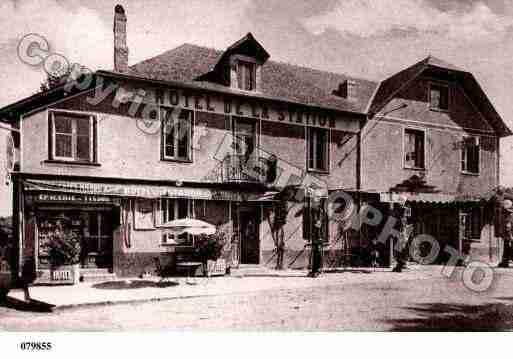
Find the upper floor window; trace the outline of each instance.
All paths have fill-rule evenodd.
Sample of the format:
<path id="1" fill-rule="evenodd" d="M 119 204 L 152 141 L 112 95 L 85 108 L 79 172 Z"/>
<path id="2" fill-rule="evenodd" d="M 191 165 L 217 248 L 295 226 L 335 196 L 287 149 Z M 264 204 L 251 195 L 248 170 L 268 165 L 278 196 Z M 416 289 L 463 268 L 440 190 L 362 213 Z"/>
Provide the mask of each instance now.
<path id="1" fill-rule="evenodd" d="M 158 224 L 162 225 L 170 221 L 191 217 L 191 213 L 193 212 L 192 205 L 192 201 L 188 199 L 172 199 L 167 198 L 159 200 L 160 223 Z M 162 236 L 162 244 L 168 245 L 191 246 L 193 243 L 193 236 L 186 233 L 181 234 L 163 233 Z"/>
<path id="2" fill-rule="evenodd" d="M 252 91 L 256 89 L 256 64 L 247 61 L 239 60 L 237 64 L 237 78 L 238 88 L 244 90 L 248 91 Z"/>
<path id="3" fill-rule="evenodd" d="M 324 171 L 329 171 L 329 141 L 328 130 L 319 128 L 313 128 L 309 127 L 307 130 L 307 164 L 309 170 Z"/>
<path id="4" fill-rule="evenodd" d="M 419 169 L 425 169 L 425 135 L 424 131 L 415 129 L 405 129 L 404 140 L 404 165 L 406 168 Z"/>
<path id="5" fill-rule="evenodd" d="M 86 162 L 94 162 L 96 157 L 96 153 L 95 130 L 96 132 L 95 118 L 93 115 L 51 111 L 49 122 L 50 159 L 67 161 Z"/>
<path id="6" fill-rule="evenodd" d="M 193 111 L 182 109 L 177 109 L 170 107 L 161 107 L 160 111 L 162 127 L 162 158 L 166 159 L 182 161 L 192 161 L 192 145 Z"/>
<path id="7" fill-rule="evenodd" d="M 257 147 L 257 124 L 255 121 L 248 119 L 236 117 L 234 120 L 234 132 L 235 140 L 233 145 L 235 152 L 235 154 L 246 160 L 250 159 L 250 157 L 256 155 L 255 151 Z"/>
<path id="8" fill-rule="evenodd" d="M 480 150 L 479 141 L 479 137 L 465 137 L 462 142 L 461 157 L 461 168 L 462 172 L 474 174 L 479 174 Z"/>
<path id="9" fill-rule="evenodd" d="M 449 87 L 444 85 L 432 84 L 430 86 L 430 108 L 435 110 L 439 110 L 446 111 L 449 109 Z"/>

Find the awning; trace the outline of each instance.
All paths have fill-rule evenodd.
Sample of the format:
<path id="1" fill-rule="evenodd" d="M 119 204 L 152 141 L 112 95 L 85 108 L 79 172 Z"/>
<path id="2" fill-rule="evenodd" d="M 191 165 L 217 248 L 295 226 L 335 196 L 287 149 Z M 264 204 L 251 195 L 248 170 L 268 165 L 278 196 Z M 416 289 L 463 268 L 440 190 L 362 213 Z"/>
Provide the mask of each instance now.
<path id="1" fill-rule="evenodd" d="M 479 196 L 469 195 L 463 195 L 461 194 L 457 195 L 453 194 L 435 193 L 415 193 L 403 192 L 399 193 L 391 192 L 381 192 L 380 195 L 380 201 L 387 203 L 398 203 L 413 202 L 436 203 L 451 203 L 474 202 L 478 202 L 483 200 L 483 198 Z"/>
<path id="2" fill-rule="evenodd" d="M 248 202 L 273 202 L 277 201 L 276 196 L 281 192 L 273 191 L 269 191 L 262 194 L 260 194 L 250 195 L 248 198 Z"/>
<path id="3" fill-rule="evenodd" d="M 201 188 L 166 186 L 155 185 L 121 184 L 99 183 L 80 181 L 24 180 L 24 190 L 28 192 L 35 192 L 39 191 L 52 192 L 74 193 L 96 195 L 121 197 L 152 198 L 185 198 L 211 200 L 221 200 L 244 201 L 249 195 L 236 191 L 219 190 L 207 188 Z"/>

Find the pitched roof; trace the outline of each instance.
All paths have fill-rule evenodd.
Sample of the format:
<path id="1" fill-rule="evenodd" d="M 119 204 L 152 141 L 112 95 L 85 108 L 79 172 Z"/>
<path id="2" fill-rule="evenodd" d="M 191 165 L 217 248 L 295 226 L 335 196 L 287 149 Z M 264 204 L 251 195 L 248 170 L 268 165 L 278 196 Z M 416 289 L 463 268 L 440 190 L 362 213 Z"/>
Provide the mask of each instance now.
<path id="1" fill-rule="evenodd" d="M 262 89 L 260 93 L 255 93 L 254 96 L 279 100 L 307 105 L 365 114 L 367 105 L 378 83 L 372 81 L 350 77 L 342 74 L 312 69 L 275 61 L 266 61 L 262 67 Z M 138 63 L 129 68 L 128 75 L 160 81 L 178 82 L 198 85 L 210 90 L 231 91 L 238 93 L 237 91 L 215 83 L 196 80 L 201 76 L 213 70 L 215 66 L 223 55 L 222 51 L 190 44 L 185 44 L 157 56 Z M 356 99 L 347 99 L 331 94 L 334 90 L 338 89 L 340 84 L 348 80 L 356 80 L 357 90 Z"/>
<path id="2" fill-rule="evenodd" d="M 433 56 L 429 55 L 428 57 L 421 61 L 423 63 L 428 66 L 437 67 L 454 71 L 465 71 L 460 68 L 452 64 Z"/>
<path id="3" fill-rule="evenodd" d="M 372 116 L 376 114 L 402 89 L 409 83 L 420 75 L 425 71 L 431 69 L 440 69 L 449 71 L 454 78 L 456 82 L 458 82 L 470 99 L 489 122 L 499 136 L 503 137 L 508 136 L 513 134 L 496 110 L 491 102 L 484 92 L 474 76 L 470 73 L 435 57 L 429 56 L 428 57 L 413 65 L 393 75 L 380 83 L 378 88 L 369 106 L 368 114 Z"/>

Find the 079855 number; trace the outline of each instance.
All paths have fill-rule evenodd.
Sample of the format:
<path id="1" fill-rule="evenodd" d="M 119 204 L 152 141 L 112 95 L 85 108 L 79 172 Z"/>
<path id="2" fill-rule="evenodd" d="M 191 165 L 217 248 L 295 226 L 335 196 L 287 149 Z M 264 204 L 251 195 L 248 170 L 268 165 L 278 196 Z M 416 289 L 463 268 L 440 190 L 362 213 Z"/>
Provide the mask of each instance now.
<path id="1" fill-rule="evenodd" d="M 50 342 L 22 342 L 20 345 L 20 350 L 36 351 L 51 350 L 52 348 L 52 343 Z"/>

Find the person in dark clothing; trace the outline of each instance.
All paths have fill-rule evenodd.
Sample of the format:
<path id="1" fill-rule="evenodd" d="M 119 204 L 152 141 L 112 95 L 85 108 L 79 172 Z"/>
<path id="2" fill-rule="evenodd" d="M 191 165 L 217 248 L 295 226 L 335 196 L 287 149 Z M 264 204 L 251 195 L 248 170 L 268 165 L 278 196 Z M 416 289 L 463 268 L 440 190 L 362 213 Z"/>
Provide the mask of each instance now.
<path id="1" fill-rule="evenodd" d="M 34 282 L 36 278 L 36 274 L 35 261 L 33 257 L 30 257 L 25 259 L 22 269 L 21 282 L 23 288 L 25 300 L 30 301 L 31 300 L 29 290 L 29 286 Z"/>
<path id="2" fill-rule="evenodd" d="M 511 256 L 511 243 L 513 239 L 513 227 L 512 223 L 513 219 L 512 215 L 508 210 L 508 215 L 504 217 L 506 217 L 504 221 L 503 238 L 503 252 L 501 262 L 499 263 L 499 267 L 504 268 L 508 268 Z"/>
<path id="3" fill-rule="evenodd" d="M 322 210 L 318 209 L 314 211 L 312 225 L 313 223 L 312 233 L 312 247 L 311 270 L 309 276 L 316 277 L 320 275 L 323 264 L 322 261 Z"/>

